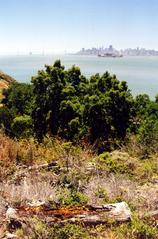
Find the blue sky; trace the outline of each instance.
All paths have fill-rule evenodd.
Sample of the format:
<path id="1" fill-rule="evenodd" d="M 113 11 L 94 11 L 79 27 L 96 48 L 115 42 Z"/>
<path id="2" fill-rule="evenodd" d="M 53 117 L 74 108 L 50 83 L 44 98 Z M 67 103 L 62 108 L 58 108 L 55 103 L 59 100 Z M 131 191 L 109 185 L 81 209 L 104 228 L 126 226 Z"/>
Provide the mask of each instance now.
<path id="1" fill-rule="evenodd" d="M 44 49 L 45 52 L 73 52 L 78 50 L 83 47 L 87 48 L 95 46 L 107 46 L 111 44 L 118 49 L 137 46 L 158 49 L 158 0 L 0 0 L 0 53 L 6 53 L 27 52 L 31 51 L 36 52 L 40 52 Z"/>

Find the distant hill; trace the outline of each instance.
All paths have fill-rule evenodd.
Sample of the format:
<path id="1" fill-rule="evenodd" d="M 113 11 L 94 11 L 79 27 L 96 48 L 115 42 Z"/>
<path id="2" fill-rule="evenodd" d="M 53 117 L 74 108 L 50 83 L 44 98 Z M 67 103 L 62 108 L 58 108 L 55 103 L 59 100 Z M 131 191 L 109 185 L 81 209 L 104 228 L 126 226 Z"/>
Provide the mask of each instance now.
<path id="1" fill-rule="evenodd" d="M 16 81 L 14 78 L 7 74 L 1 71 L 0 72 L 0 82 L 3 81 L 1 82 L 6 82 L 6 84 L 9 84 Z"/>
<path id="2" fill-rule="evenodd" d="M 9 85 L 10 84 L 16 81 L 14 78 L 7 74 L 1 71 L 0 72 L 0 99 L 2 99 L 2 93 L 3 89 L 7 88 Z"/>

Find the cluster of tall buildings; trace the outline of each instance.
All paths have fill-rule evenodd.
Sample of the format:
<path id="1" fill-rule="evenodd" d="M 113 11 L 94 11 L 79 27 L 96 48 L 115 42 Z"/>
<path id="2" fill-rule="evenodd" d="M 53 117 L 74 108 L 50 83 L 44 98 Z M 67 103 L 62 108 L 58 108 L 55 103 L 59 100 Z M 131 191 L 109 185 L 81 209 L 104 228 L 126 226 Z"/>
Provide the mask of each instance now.
<path id="1" fill-rule="evenodd" d="M 114 54 L 126 56 L 158 56 L 158 51 L 154 50 L 150 50 L 143 48 L 139 48 L 139 47 L 132 49 L 134 48 L 130 48 L 122 50 L 118 50 L 112 47 L 114 46 L 111 45 L 107 48 L 101 47 L 99 48 L 95 48 L 95 47 L 88 49 L 83 48 L 78 52 L 75 54 L 84 55 L 99 55 L 110 54 Z"/>

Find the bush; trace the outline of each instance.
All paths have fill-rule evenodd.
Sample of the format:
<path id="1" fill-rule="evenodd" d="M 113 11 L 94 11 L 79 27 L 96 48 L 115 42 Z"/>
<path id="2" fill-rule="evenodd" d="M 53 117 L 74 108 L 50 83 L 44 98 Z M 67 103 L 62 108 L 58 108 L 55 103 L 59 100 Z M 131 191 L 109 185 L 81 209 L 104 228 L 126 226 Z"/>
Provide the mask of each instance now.
<path id="1" fill-rule="evenodd" d="M 122 153 L 118 151 L 114 151 L 114 152 L 110 154 L 110 153 L 105 152 L 101 154 L 96 158 L 96 162 L 98 169 L 105 171 L 108 173 L 123 174 L 127 174 L 125 175 L 131 176 L 133 175 L 135 170 L 137 166 L 137 160 L 129 157 L 130 156 L 126 153 Z"/>
<path id="2" fill-rule="evenodd" d="M 36 217 L 34 217 L 30 222 L 30 223 L 29 227 L 23 226 L 23 228 L 19 230 L 19 228 L 16 232 L 16 235 L 20 237 L 20 238 L 33 239 L 84 239 L 89 238 L 86 229 L 78 225 L 68 224 L 70 223 L 62 224 L 55 224 L 52 226 L 51 227 L 47 225 L 47 224 L 40 220 Z"/>
<path id="3" fill-rule="evenodd" d="M 84 205 L 88 202 L 88 198 L 82 193 L 77 191 L 71 190 L 67 188 L 62 188 L 60 192 L 59 190 L 59 202 L 61 205 L 72 206 L 79 206 Z"/>
<path id="4" fill-rule="evenodd" d="M 117 235 L 119 239 L 129 238 L 134 239 L 157 239 L 158 231 L 154 225 L 148 221 L 144 221 L 143 219 L 139 219 L 137 215 L 133 215 L 133 219 L 130 223 L 126 224 L 123 224 L 116 228 L 115 234 Z"/>
<path id="5" fill-rule="evenodd" d="M 138 140 L 138 144 L 139 142 L 142 146 L 142 156 L 143 158 L 147 157 L 152 154 L 156 152 L 157 152 L 158 148 L 158 126 L 157 117 L 156 119 L 152 118 L 149 118 L 145 119 L 140 127 L 138 133 L 139 133 Z"/>
<path id="6" fill-rule="evenodd" d="M 32 134 L 32 121 L 30 116 L 26 115 L 22 116 L 17 116 L 17 117 L 13 119 L 13 122 L 11 127 L 12 133 L 13 136 L 18 138 L 27 137 L 31 136 Z"/>
<path id="7" fill-rule="evenodd" d="M 0 128 L 2 128 L 6 134 L 10 135 L 11 133 L 11 126 L 14 116 L 12 112 L 6 107 L 0 107 Z"/>
<path id="8" fill-rule="evenodd" d="M 51 238 L 54 239 L 52 238 L 56 239 L 84 239 L 89 238 L 88 235 L 88 234 L 84 228 L 78 225 L 68 224 L 67 223 L 64 227 L 58 226 L 54 227 L 54 237 Z"/>

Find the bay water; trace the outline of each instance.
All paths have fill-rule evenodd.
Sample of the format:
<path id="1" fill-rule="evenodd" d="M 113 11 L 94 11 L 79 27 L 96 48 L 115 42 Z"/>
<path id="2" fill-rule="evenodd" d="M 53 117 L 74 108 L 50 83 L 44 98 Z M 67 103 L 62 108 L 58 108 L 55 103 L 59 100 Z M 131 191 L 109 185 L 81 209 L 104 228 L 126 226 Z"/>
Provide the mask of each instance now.
<path id="1" fill-rule="evenodd" d="M 151 56 L 141 57 L 140 56 L 134 57 L 110 58 L 93 56 L 67 55 L 18 55 L 16 56 L 0 56 L 0 70 L 1 70 L 14 77 L 17 81 L 22 82 L 30 82 L 32 76 L 36 75 L 38 70 L 43 69 L 45 64 L 53 64 L 55 60 L 60 59 L 63 65 L 65 65 L 66 69 L 71 67 L 73 65 L 79 66 L 82 73 L 89 77 L 94 74 L 97 73 L 103 74 L 105 71 L 109 71 L 111 74 L 115 74 L 120 81 L 123 80 L 127 81 L 129 88 L 133 95 L 144 93 L 148 94 L 153 100 L 155 96 L 158 93 L 158 57 L 154 56 L 154 57 Z"/>

